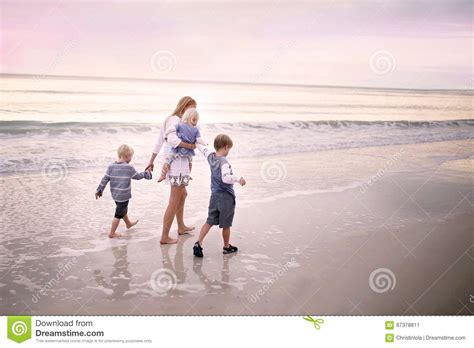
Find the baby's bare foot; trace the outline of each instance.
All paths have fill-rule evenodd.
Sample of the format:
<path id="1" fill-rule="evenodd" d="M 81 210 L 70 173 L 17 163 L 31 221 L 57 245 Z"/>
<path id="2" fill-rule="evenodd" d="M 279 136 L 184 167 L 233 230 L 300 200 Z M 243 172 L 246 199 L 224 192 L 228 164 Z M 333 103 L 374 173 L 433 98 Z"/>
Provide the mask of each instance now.
<path id="1" fill-rule="evenodd" d="M 160 240 L 160 244 L 175 244 L 179 241 L 178 240 L 173 238 L 167 237 L 169 238 L 163 239 Z"/>
<path id="2" fill-rule="evenodd" d="M 164 174 L 162 174 L 159 178 L 157 182 L 159 183 L 166 179 L 166 175 Z"/>
<path id="3" fill-rule="evenodd" d="M 127 229 L 129 229 L 137 224 L 139 220 L 135 220 L 137 221 L 131 222 L 128 226 L 128 224 L 126 225 Z"/>

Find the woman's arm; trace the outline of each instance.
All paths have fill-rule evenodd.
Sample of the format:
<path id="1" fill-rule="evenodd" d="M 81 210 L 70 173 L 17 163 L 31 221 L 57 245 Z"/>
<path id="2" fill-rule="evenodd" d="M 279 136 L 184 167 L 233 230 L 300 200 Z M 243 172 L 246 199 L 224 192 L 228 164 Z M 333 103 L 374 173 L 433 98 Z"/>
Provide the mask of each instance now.
<path id="1" fill-rule="evenodd" d="M 178 127 L 177 125 L 173 125 L 175 126 L 168 127 L 165 132 L 165 136 L 167 136 L 172 133 L 176 133 L 178 131 Z"/>
<path id="2" fill-rule="evenodd" d="M 145 167 L 145 171 L 148 170 L 153 171 L 154 167 L 154 162 L 157 156 L 157 153 L 153 152 L 148 164 L 146 168 Z"/>
<path id="3" fill-rule="evenodd" d="M 190 149 L 195 149 L 196 147 L 196 145 L 195 144 L 191 144 L 183 141 L 177 136 L 176 132 L 172 132 L 167 135 L 167 142 L 174 148 L 178 147 L 182 147 Z"/>
<path id="4" fill-rule="evenodd" d="M 154 162 L 159 152 L 160 152 L 165 140 L 165 137 L 163 127 L 165 126 L 164 123 L 160 129 L 160 131 L 159 136 L 156 144 L 148 164 L 145 170 L 149 170 L 153 171 L 154 166 Z"/>

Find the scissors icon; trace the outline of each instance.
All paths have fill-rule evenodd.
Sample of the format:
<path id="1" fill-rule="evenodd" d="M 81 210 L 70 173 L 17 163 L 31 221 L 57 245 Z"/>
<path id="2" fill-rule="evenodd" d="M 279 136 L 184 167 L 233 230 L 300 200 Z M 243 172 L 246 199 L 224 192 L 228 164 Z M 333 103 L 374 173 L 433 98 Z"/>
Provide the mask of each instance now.
<path id="1" fill-rule="evenodd" d="M 320 318 L 315 319 L 308 315 L 308 316 L 302 318 L 305 320 L 312 322 L 315 328 L 316 329 L 318 330 L 322 327 L 319 325 L 324 323 L 324 320 Z"/>

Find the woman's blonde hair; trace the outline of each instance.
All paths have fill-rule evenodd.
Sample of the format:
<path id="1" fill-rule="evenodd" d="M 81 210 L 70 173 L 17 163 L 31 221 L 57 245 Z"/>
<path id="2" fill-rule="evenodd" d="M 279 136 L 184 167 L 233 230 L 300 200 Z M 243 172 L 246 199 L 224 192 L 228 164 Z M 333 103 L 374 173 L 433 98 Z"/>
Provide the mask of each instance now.
<path id="1" fill-rule="evenodd" d="M 118 148 L 117 153 L 119 158 L 126 158 L 133 155 L 134 153 L 134 152 L 133 148 L 128 145 L 124 144 Z"/>
<path id="2" fill-rule="evenodd" d="M 183 96 L 179 101 L 175 109 L 172 114 L 174 116 L 182 117 L 187 108 L 188 108 L 192 105 L 196 106 L 196 101 L 192 98 L 188 96 Z"/>
<path id="3" fill-rule="evenodd" d="M 196 108 L 188 108 L 184 113 L 182 116 L 182 122 L 188 123 L 191 118 L 196 117 L 198 121 L 199 117 L 199 114 Z"/>

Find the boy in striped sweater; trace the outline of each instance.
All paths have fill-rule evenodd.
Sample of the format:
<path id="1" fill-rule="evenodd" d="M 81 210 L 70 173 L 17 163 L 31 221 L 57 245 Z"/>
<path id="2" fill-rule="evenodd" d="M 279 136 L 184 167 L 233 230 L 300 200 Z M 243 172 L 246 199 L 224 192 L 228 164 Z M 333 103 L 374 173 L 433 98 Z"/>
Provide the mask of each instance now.
<path id="1" fill-rule="evenodd" d="M 139 173 L 134 167 L 129 164 L 133 156 L 134 152 L 130 146 L 123 144 L 118 149 L 118 160 L 110 165 L 109 166 L 98 187 L 95 194 L 96 199 L 102 196 L 103 191 L 109 181 L 111 194 L 116 204 L 115 216 L 114 217 L 109 234 L 109 238 L 117 237 L 116 230 L 120 222 L 120 219 L 123 219 L 128 229 L 137 224 L 138 220 L 132 222 L 128 217 L 128 204 L 131 197 L 131 179 L 139 180 L 144 178 L 147 180 L 152 180 L 152 174 L 150 170 Z"/>

